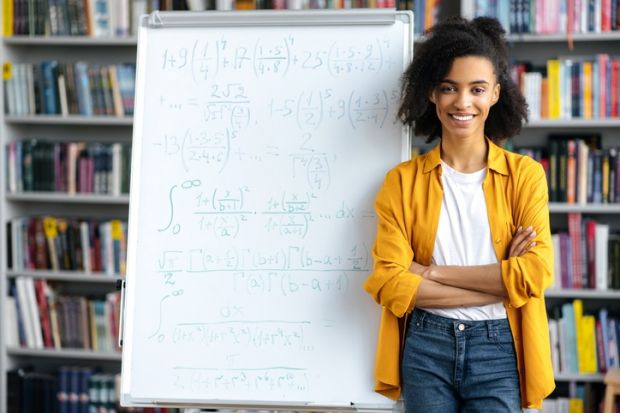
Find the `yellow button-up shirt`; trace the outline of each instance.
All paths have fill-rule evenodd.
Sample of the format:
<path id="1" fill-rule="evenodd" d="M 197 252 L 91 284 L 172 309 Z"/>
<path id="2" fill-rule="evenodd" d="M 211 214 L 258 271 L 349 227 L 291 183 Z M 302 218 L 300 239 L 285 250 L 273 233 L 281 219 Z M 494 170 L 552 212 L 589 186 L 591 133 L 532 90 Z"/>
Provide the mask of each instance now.
<path id="1" fill-rule="evenodd" d="M 544 290 L 551 284 L 553 277 L 553 256 L 549 219 L 547 182 L 542 166 L 530 158 L 506 151 L 487 139 L 488 145 L 487 173 L 483 183 L 483 187 L 494 250 L 501 267 L 501 274 L 508 296 L 504 302 L 515 345 L 523 407 L 541 408 L 542 401 L 555 387 L 551 360 Z M 441 174 L 440 144 L 432 150 L 412 160 L 400 164 L 388 172 L 375 201 L 378 223 L 376 241 L 373 249 L 374 269 L 363 287 L 382 307 L 375 367 L 375 391 L 395 400 L 400 396 L 400 359 L 405 333 L 407 314 L 414 309 L 418 287 L 423 277 L 409 271 L 412 260 L 427 266 L 431 263 L 443 194 Z M 518 227 L 531 225 L 536 232 L 535 246 L 522 256 L 508 258 L 510 242 Z"/>

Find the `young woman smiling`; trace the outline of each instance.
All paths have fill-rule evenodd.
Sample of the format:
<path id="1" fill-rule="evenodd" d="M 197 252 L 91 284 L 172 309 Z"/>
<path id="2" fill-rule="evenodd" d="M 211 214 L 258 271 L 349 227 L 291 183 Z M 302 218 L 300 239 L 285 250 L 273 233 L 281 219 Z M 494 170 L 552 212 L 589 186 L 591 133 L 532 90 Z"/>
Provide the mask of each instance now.
<path id="1" fill-rule="evenodd" d="M 395 399 L 403 395 L 407 412 L 520 412 L 522 407 L 540 408 L 543 400 L 554 388 L 544 293 L 553 278 L 553 258 L 549 222 L 547 183 L 543 167 L 530 158 L 506 151 L 497 144 L 519 132 L 523 121 L 527 120 L 527 104 L 508 74 L 507 53 L 501 26 L 494 18 L 478 18 L 471 21 L 455 18 L 436 25 L 418 49 L 413 62 L 404 75 L 402 104 L 399 113 L 403 122 L 414 127 L 416 136 L 427 136 L 427 142 L 440 139 L 434 149 L 389 171 L 376 199 L 378 226 L 374 250 L 374 269 L 363 287 L 383 307 L 376 361 L 376 391 Z"/>

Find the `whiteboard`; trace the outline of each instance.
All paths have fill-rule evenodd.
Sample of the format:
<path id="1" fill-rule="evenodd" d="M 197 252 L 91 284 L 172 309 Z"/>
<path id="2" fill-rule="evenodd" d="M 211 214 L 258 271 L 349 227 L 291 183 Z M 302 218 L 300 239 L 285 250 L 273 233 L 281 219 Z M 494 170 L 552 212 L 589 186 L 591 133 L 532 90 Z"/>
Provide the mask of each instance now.
<path id="1" fill-rule="evenodd" d="M 372 267 L 371 250 L 377 225 L 372 203 L 387 170 L 409 156 L 409 131 L 397 119 L 401 76 L 412 57 L 412 13 L 389 10 L 157 13 L 143 17 L 139 32 L 126 285 L 124 299 L 121 400 L 124 405 L 246 406 L 391 408 L 393 402 L 373 392 L 374 357 L 380 309 L 361 288 Z"/>

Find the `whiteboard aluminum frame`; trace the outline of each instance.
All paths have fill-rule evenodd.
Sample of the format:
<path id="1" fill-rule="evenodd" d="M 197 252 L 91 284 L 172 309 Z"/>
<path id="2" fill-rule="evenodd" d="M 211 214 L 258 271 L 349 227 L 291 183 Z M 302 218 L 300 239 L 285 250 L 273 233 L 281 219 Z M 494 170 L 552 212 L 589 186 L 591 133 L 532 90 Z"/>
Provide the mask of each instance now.
<path id="1" fill-rule="evenodd" d="M 412 31 L 413 35 L 413 17 L 410 11 L 396 11 L 392 9 L 366 9 L 332 10 L 317 9 L 315 10 L 260 10 L 238 11 L 174 12 L 165 12 L 157 11 L 142 17 L 140 26 L 154 29 L 176 27 L 204 27 L 267 26 L 334 26 L 377 25 L 391 25 L 398 19 L 407 22 L 399 16 L 410 14 Z"/>
<path id="2" fill-rule="evenodd" d="M 138 37 L 135 89 L 135 102 L 141 102 L 145 94 L 145 85 L 142 66 L 146 64 L 146 56 L 148 43 L 147 29 L 178 27 L 283 26 L 385 25 L 393 24 L 398 20 L 405 24 L 403 44 L 403 72 L 413 59 L 414 39 L 414 20 L 412 11 L 397 11 L 393 9 L 355 9 L 353 10 L 280 10 L 183 12 L 156 12 L 141 16 Z M 127 387 L 131 380 L 131 358 L 133 343 L 123 337 L 125 331 L 131 331 L 136 321 L 131 311 L 125 314 L 126 307 L 122 308 L 119 340 L 122 344 L 121 386 L 120 397 L 121 405 L 127 407 L 167 407 L 188 408 L 251 409 L 322 411 L 338 410 L 343 411 L 378 412 L 382 413 L 403 411 L 402 403 L 387 400 L 384 405 L 368 405 L 351 402 L 347 404 L 324 404 L 311 402 L 289 403 L 243 401 L 210 399 L 199 403 L 188 399 L 166 400 L 158 400 L 131 398 Z M 135 105 L 134 118 L 130 185 L 128 234 L 137 233 L 135 226 L 140 208 L 138 187 L 141 180 L 141 159 L 144 113 L 142 105 Z M 129 237 L 127 248 L 127 274 L 122 292 L 133 296 L 132 283 L 132 274 L 136 265 L 134 258 L 139 245 Z M 412 131 L 409 127 L 403 126 L 402 143 L 402 162 L 411 158 Z"/>

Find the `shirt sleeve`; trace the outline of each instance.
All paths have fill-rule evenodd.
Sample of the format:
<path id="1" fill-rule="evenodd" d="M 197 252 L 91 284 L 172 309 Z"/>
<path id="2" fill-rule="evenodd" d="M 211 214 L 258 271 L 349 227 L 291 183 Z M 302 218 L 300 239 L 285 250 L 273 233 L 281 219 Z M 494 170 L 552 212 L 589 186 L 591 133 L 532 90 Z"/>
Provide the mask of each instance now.
<path id="1" fill-rule="evenodd" d="M 373 271 L 365 283 L 364 288 L 373 298 L 377 302 L 392 312 L 395 316 L 400 317 L 413 309 L 418 288 L 422 277 L 409 271 L 414 255 L 407 233 L 405 223 L 402 198 L 402 186 L 400 176 L 396 170 L 392 170 L 388 174 L 376 198 L 375 207 L 378 222 L 376 239 L 373 249 L 374 266 Z"/>
<path id="2" fill-rule="evenodd" d="M 540 164 L 533 162 L 526 166 L 521 174 L 521 182 L 517 182 L 517 193 L 516 208 L 513 212 L 516 227 L 521 226 L 525 228 L 531 225 L 536 232 L 534 240 L 537 244 L 523 255 L 518 257 L 511 257 L 501 262 L 501 275 L 508 294 L 509 304 L 517 308 L 523 306 L 531 297 L 542 298 L 545 289 L 550 285 L 553 279 L 553 251 L 550 231 L 547 182 L 544 170 Z"/>

